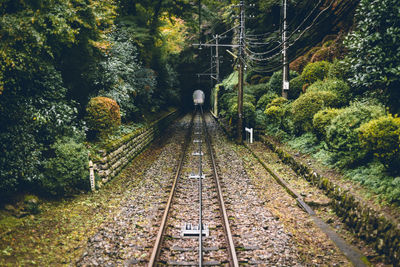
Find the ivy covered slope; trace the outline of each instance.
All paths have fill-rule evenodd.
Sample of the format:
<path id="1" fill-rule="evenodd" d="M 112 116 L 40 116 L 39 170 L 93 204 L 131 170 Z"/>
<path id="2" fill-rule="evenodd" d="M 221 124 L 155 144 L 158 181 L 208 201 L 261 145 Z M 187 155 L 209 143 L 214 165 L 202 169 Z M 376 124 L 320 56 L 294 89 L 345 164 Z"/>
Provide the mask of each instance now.
<path id="1" fill-rule="evenodd" d="M 244 102 L 245 124 L 256 128 L 276 137 L 294 148 L 311 155 L 321 162 L 342 172 L 344 176 L 365 186 L 380 203 L 392 204 L 398 207 L 400 203 L 400 124 L 398 116 L 400 109 L 400 47 L 398 43 L 400 36 L 400 2 L 392 0 L 375 1 L 371 0 L 358 1 L 332 1 L 331 5 L 326 3 L 320 8 L 328 13 L 340 7 L 334 15 L 311 13 L 312 22 L 299 39 L 289 30 L 289 36 L 290 82 L 288 100 L 280 97 L 282 84 L 281 57 L 272 53 L 260 54 L 263 50 L 252 52 L 256 47 L 253 40 L 271 41 L 279 39 L 278 33 L 267 31 L 272 26 L 259 23 L 249 27 L 255 34 L 250 36 L 247 60 L 248 66 L 244 91 Z M 230 75 L 219 86 L 219 115 L 234 124 L 237 118 L 236 103 L 236 81 Z M 346 23 L 326 36 L 314 35 L 323 25 L 330 25 L 324 18 L 341 15 Z M 259 2 L 259 7 L 274 9 L 276 1 Z M 307 5 L 309 1 L 289 1 L 289 11 L 291 5 Z M 302 50 L 303 42 L 313 43 L 314 47 Z M 301 25 L 302 21 L 293 20 L 292 28 Z M 355 16 L 353 7 L 348 6 L 349 2 L 356 3 Z M 258 62 L 263 61 L 269 62 L 264 65 Z M 258 20 L 264 17 L 260 13 Z M 295 15 L 297 11 L 290 11 Z"/>
<path id="2" fill-rule="evenodd" d="M 179 81 L 176 70 L 181 51 L 187 46 L 188 26 L 193 21 L 192 6 L 185 1 L 150 1 L 108 0 L 104 1 L 86 0 L 57 0 L 23 1 L 5 0 L 0 3 L 0 142 L 0 204 L 12 201 L 11 197 L 20 192 L 31 192 L 45 196 L 62 196 L 74 194 L 88 189 L 88 173 L 83 171 L 88 165 L 87 142 L 106 142 L 113 132 L 97 134 L 97 130 L 110 122 L 92 121 L 86 112 L 90 99 L 100 97 L 115 105 L 123 125 L 112 128 L 123 133 L 135 128 L 132 124 L 141 123 L 149 117 L 154 118 L 159 111 L 180 103 Z"/>

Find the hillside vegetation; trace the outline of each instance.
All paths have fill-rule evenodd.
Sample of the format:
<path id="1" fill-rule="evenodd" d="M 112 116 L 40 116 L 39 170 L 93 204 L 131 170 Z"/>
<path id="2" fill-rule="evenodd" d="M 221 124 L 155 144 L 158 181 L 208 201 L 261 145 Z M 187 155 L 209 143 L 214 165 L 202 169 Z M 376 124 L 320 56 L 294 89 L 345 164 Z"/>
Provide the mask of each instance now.
<path id="1" fill-rule="evenodd" d="M 334 1 L 324 4 L 321 9 L 327 12 L 339 7 L 340 12 L 335 14 L 344 14 L 345 24 L 341 23 L 339 28 L 329 28 L 333 31 L 324 37 L 320 35 L 318 44 L 312 42 L 319 37 L 313 33 L 330 23 L 321 19 L 316 19 L 309 29 L 305 26 L 299 27 L 299 33 L 305 29 L 303 37 L 297 40 L 296 33 L 289 40 L 291 53 L 290 64 L 290 87 L 288 99 L 280 97 L 282 88 L 282 67 L 280 55 L 257 47 L 254 42 L 280 40 L 277 32 L 260 37 L 259 33 L 267 28 L 258 23 L 254 25 L 254 30 L 257 34 L 251 36 L 248 41 L 255 51 L 248 50 L 246 80 L 244 100 L 244 110 L 246 126 L 254 127 L 278 138 L 292 147 L 313 156 L 325 164 L 338 169 L 347 177 L 364 185 L 386 202 L 400 205 L 400 120 L 398 116 L 400 109 L 400 68 L 400 51 L 397 42 L 400 35 L 400 4 L 393 0 L 376 1 L 370 0 L 361 0 L 356 7 L 353 25 L 349 24 L 352 20 L 352 6 L 341 11 L 342 6 L 354 1 Z M 219 105 L 220 115 L 229 122 L 235 123 L 237 117 L 236 102 L 236 83 L 228 76 L 218 87 L 222 95 Z M 302 49 L 303 41 L 313 44 L 312 48 Z M 270 3 L 269 8 L 274 8 L 273 0 Z M 318 18 L 315 14 L 311 12 L 311 17 Z"/>
<path id="2" fill-rule="evenodd" d="M 208 73 L 215 68 L 215 56 L 210 66 L 210 48 L 199 49 L 194 43 L 214 43 L 213 35 L 224 33 L 219 41 L 223 44 L 237 44 L 239 35 L 238 0 L 201 0 L 201 17 L 199 17 L 198 1 L 96 0 L 17 1 L 7 0 L 0 3 L 0 126 L 0 203 L 10 202 L 15 194 L 29 192 L 45 196 L 60 197 L 72 195 L 88 190 L 88 151 L 134 130 L 160 114 L 170 106 L 191 107 L 192 90 L 202 88 L 209 96 L 213 81 L 210 77 L 196 74 Z M 400 34 L 399 4 L 395 0 L 325 1 L 288 1 L 288 25 L 290 73 L 290 89 L 288 99 L 280 98 L 282 83 L 281 32 L 281 0 L 255 0 L 246 2 L 246 63 L 244 109 L 246 126 L 257 127 L 306 152 L 311 152 L 327 164 L 341 169 L 347 176 L 368 186 L 389 202 L 399 203 L 399 164 L 399 95 L 400 61 L 398 41 Z M 237 119 L 236 89 L 237 85 L 236 59 L 220 48 L 220 77 L 225 79 L 218 86 L 220 115 L 233 125 Z"/>

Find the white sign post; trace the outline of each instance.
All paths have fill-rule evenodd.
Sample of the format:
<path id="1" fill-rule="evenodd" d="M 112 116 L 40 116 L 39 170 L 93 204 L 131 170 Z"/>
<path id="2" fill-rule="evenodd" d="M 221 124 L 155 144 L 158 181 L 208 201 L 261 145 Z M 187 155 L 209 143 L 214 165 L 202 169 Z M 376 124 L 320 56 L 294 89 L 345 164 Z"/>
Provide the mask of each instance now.
<path id="1" fill-rule="evenodd" d="M 91 190 L 94 191 L 95 191 L 95 181 L 94 168 L 93 163 L 90 159 L 89 163 L 90 179 Z"/>
<path id="2" fill-rule="evenodd" d="M 250 137 L 250 142 L 252 145 L 253 141 L 253 128 L 249 128 L 245 127 L 245 131 L 249 133 Z"/>

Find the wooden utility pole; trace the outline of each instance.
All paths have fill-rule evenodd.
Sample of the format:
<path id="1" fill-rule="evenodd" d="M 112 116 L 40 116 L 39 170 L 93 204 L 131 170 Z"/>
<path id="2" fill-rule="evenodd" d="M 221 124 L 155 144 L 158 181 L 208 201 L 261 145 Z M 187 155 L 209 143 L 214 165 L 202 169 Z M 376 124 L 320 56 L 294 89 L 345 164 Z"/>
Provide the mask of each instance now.
<path id="1" fill-rule="evenodd" d="M 216 59 L 216 82 L 218 85 L 220 81 L 219 74 L 220 63 L 219 58 L 219 46 L 218 48 L 219 43 L 218 40 L 220 36 L 217 34 L 215 38 L 216 40 L 216 57 L 215 55 Z"/>
<path id="2" fill-rule="evenodd" d="M 289 67 L 287 53 L 287 0 L 283 0 L 283 29 L 282 33 L 283 55 L 283 69 L 282 90 L 282 97 L 286 98 L 287 99 L 288 98 L 289 84 Z"/>
<path id="3" fill-rule="evenodd" d="M 245 13 L 244 0 L 240 1 L 240 25 L 239 48 L 239 54 L 238 59 L 239 63 L 238 78 L 238 111 L 237 140 L 238 144 L 243 142 L 243 98 L 244 76 L 244 72 L 243 51 L 244 45 L 245 23 Z"/>
<path id="4" fill-rule="evenodd" d="M 238 133 L 237 140 L 238 144 L 243 142 L 243 132 L 242 134 L 243 128 L 243 91 L 244 69 L 244 65 L 242 60 L 239 61 L 238 76 L 239 74 L 238 81 L 238 122 L 237 129 Z"/>

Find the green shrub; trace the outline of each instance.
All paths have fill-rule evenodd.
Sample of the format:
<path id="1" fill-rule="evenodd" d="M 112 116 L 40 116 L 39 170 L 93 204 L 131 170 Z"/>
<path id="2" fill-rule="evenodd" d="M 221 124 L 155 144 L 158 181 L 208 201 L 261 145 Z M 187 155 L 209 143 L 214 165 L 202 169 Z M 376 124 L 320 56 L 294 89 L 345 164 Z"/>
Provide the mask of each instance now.
<path id="1" fill-rule="evenodd" d="M 356 12 L 356 23 L 353 31 L 346 37 L 345 44 L 348 50 L 349 64 L 352 75 L 348 80 L 356 92 L 360 94 L 374 90 L 386 100 L 386 104 L 391 108 L 392 112 L 400 113 L 400 72 L 399 68 L 400 64 L 399 41 L 400 35 L 400 20 L 399 9 L 400 5 L 398 0 L 361 0 L 358 5 Z"/>
<path id="2" fill-rule="evenodd" d="M 235 86 L 237 86 L 238 82 L 238 71 L 234 71 L 234 72 L 230 74 L 227 78 L 222 81 L 222 84 L 226 91 L 234 91 Z"/>
<path id="3" fill-rule="evenodd" d="M 302 72 L 305 66 L 309 63 L 309 59 L 305 56 L 300 56 L 302 57 L 299 57 L 290 63 L 289 68 L 290 66 L 290 69 L 295 71 L 299 73 L 303 73 Z"/>
<path id="4" fill-rule="evenodd" d="M 351 90 L 348 84 L 345 82 L 341 80 L 335 79 L 326 79 L 322 81 L 321 80 L 317 81 L 307 88 L 307 92 L 314 91 L 331 91 L 337 94 L 339 103 L 339 105 L 343 106 L 349 103 L 350 102 Z"/>
<path id="5" fill-rule="evenodd" d="M 71 138 L 64 138 L 57 141 L 52 147 L 55 156 L 45 161 L 43 165 L 43 176 L 41 180 L 41 185 L 44 191 L 50 195 L 57 196 L 69 195 L 78 192 L 78 190 L 87 190 L 89 186 L 88 155 L 88 151 L 84 145 L 76 142 Z"/>
<path id="6" fill-rule="evenodd" d="M 370 163 L 353 169 L 345 170 L 345 176 L 349 179 L 358 182 L 364 186 L 370 189 L 378 195 L 379 199 L 388 201 L 390 203 L 394 203 L 400 206 L 400 177 L 395 177 L 387 175 L 386 169 L 384 165 L 376 161 Z"/>
<path id="7" fill-rule="evenodd" d="M 227 111 L 229 108 L 229 104 L 231 99 L 238 96 L 236 95 L 238 94 L 231 92 L 233 93 L 224 93 L 220 98 L 218 102 L 219 108 L 219 110 L 223 111 L 223 110 Z"/>
<path id="8" fill-rule="evenodd" d="M 105 97 L 95 97 L 89 100 L 86 110 L 87 113 L 86 118 L 87 125 L 89 129 L 89 133 L 90 137 L 95 137 L 95 138 L 108 136 L 111 133 L 121 124 L 121 120 L 120 109 L 117 103 L 112 99 Z"/>
<path id="9" fill-rule="evenodd" d="M 288 108 L 288 100 L 282 97 L 278 97 L 273 100 L 270 104 L 268 104 L 264 112 L 266 114 L 267 118 L 270 122 L 283 130 L 289 130 L 285 126 L 287 125 L 286 120 L 288 116 L 289 111 Z"/>
<path id="10" fill-rule="evenodd" d="M 270 104 L 268 104 L 267 108 L 277 106 L 277 107 L 281 107 L 282 106 L 288 102 L 288 100 L 282 97 L 278 97 L 274 99 L 273 99 Z"/>
<path id="11" fill-rule="evenodd" d="M 335 59 L 329 68 L 328 75 L 327 77 L 332 79 L 347 80 L 349 77 L 350 79 L 350 66 L 347 58 L 342 60 Z"/>
<path id="12" fill-rule="evenodd" d="M 235 104 L 237 104 L 238 98 L 236 93 L 234 93 L 229 95 L 228 104 L 229 108 L 233 106 Z M 253 95 L 247 94 L 245 93 L 243 96 L 243 102 L 248 102 L 254 105 L 256 101 L 255 102 L 255 97 Z"/>
<path id="13" fill-rule="evenodd" d="M 332 119 L 331 124 L 327 127 L 326 136 L 327 143 L 330 148 L 337 156 L 337 166 L 343 166 L 353 164 L 365 157 L 366 153 L 361 147 L 358 136 L 358 128 L 363 124 L 371 120 L 379 117 L 385 115 L 385 108 L 379 105 L 368 103 L 355 102 L 350 106 L 344 109 L 339 115 Z"/>
<path id="14" fill-rule="evenodd" d="M 317 152 L 320 148 L 319 140 L 318 139 L 313 133 L 309 132 L 297 137 L 292 139 L 288 141 L 288 145 L 292 148 L 303 153 L 307 153 L 312 154 L 317 153 Z"/>
<path id="15" fill-rule="evenodd" d="M 330 63 L 326 61 L 318 61 L 320 62 L 309 63 L 304 69 L 302 73 L 302 75 L 306 83 L 311 84 L 317 81 L 318 80 L 323 80 L 326 76 L 327 78 L 328 70 L 329 72 Z"/>
<path id="16" fill-rule="evenodd" d="M 255 97 L 256 100 L 259 100 L 260 97 L 269 91 L 269 88 L 267 83 L 261 83 L 263 84 L 251 85 L 246 85 L 244 89 L 245 93 L 250 94 Z"/>
<path id="17" fill-rule="evenodd" d="M 329 47 L 322 47 L 312 56 L 311 61 L 311 62 L 328 61 L 330 61 L 330 51 Z"/>
<path id="18" fill-rule="evenodd" d="M 338 102 L 338 97 L 334 92 L 328 91 L 320 91 L 316 92 L 312 91 L 304 94 L 294 101 L 292 105 L 293 122 L 297 132 L 303 132 L 312 131 L 313 127 L 312 121 L 315 114 L 319 111 L 325 108 L 330 107 L 336 107 Z"/>
<path id="19" fill-rule="evenodd" d="M 268 83 L 271 77 L 270 76 L 266 76 L 262 78 L 259 80 L 259 83 Z"/>
<path id="20" fill-rule="evenodd" d="M 400 163 L 400 118 L 394 117 L 391 114 L 372 120 L 362 125 L 359 129 L 359 138 L 362 148 L 368 151 L 373 153 L 376 158 L 380 161 L 387 167 L 392 170 L 397 169 Z"/>
<path id="21" fill-rule="evenodd" d="M 304 84 L 306 83 L 302 76 L 300 75 L 290 80 L 290 88 L 288 94 L 288 98 L 293 100 L 298 98 L 302 92 Z"/>
<path id="22" fill-rule="evenodd" d="M 255 113 L 256 109 L 254 105 L 250 102 L 244 101 L 243 104 L 243 121 L 244 125 L 242 126 L 250 127 L 254 127 L 255 125 L 255 118 L 256 114 Z M 228 114 L 228 118 L 234 123 L 236 123 L 237 119 L 238 111 L 238 105 L 236 101 L 230 108 Z"/>
<path id="23" fill-rule="evenodd" d="M 260 129 L 265 129 L 267 127 L 268 121 L 268 120 L 263 110 L 257 109 L 256 108 L 255 115 L 255 128 Z"/>
<path id="24" fill-rule="evenodd" d="M 277 121 L 280 122 L 284 114 L 284 109 L 283 109 L 279 106 L 273 106 L 266 108 L 266 109 L 264 113 L 267 115 L 268 119 L 269 118 L 273 120 L 273 121 Z"/>
<path id="25" fill-rule="evenodd" d="M 268 84 L 270 89 L 279 95 L 282 95 L 282 81 L 283 77 L 282 70 L 275 72 L 271 77 Z M 294 71 L 290 71 L 290 79 L 297 77 L 299 75 L 298 73 Z"/>
<path id="26" fill-rule="evenodd" d="M 272 100 L 273 100 L 279 96 L 274 92 L 270 91 L 269 91 L 261 97 L 257 103 L 257 109 L 262 109 L 260 110 L 264 111 L 268 104 L 272 102 Z"/>
<path id="27" fill-rule="evenodd" d="M 313 125 L 315 134 L 321 139 L 326 137 L 326 130 L 327 128 L 330 124 L 333 118 L 334 118 L 338 115 L 344 110 L 341 109 L 329 108 L 318 111 L 314 116 L 313 119 Z"/>

